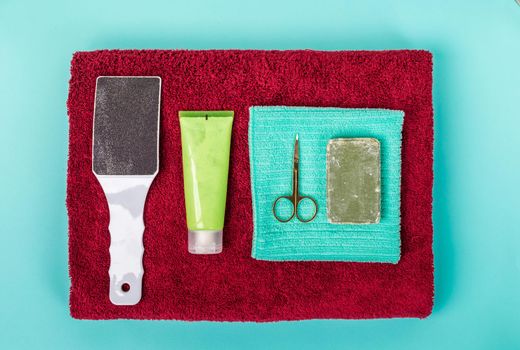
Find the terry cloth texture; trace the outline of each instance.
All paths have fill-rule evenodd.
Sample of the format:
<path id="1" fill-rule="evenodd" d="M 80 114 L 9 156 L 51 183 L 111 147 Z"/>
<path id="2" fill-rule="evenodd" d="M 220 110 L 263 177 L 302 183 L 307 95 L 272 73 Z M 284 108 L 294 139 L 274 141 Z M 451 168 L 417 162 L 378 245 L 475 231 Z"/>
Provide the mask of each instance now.
<path id="1" fill-rule="evenodd" d="M 254 228 L 252 256 L 257 259 L 275 261 L 313 261 L 311 260 L 397 263 L 400 257 L 400 229 L 401 135 L 404 112 L 381 109 L 350 109 L 294 107 L 252 107 L 250 111 L 249 140 Z M 350 225 L 328 223 L 327 216 L 326 179 L 327 145 L 331 138 L 371 137 L 378 139 L 381 145 L 381 219 L 378 224 Z M 318 212 L 313 222 L 303 223 L 295 218 L 285 224 L 274 219 L 272 208 L 274 200 L 282 195 L 291 195 L 294 139 L 299 134 L 299 180 L 300 194 L 312 197 L 317 201 Z M 277 212 L 285 217 L 290 217 L 290 209 L 277 204 Z M 288 213 L 280 213 L 285 209 Z"/>
<path id="2" fill-rule="evenodd" d="M 78 52 L 73 55 L 68 103 L 69 125 L 69 151 L 67 185 L 67 206 L 69 218 L 69 270 L 71 279 L 70 310 L 73 317 L 84 319 L 112 319 L 116 318 L 233 321 L 265 321 L 340 318 L 426 317 L 431 313 L 433 300 L 432 213 L 432 162 L 433 130 L 432 91 L 432 56 L 427 51 L 350 51 L 336 52 L 290 51 L 115 51 Z M 248 140 L 249 106 L 274 105 L 391 109 L 404 111 L 402 151 L 401 238 L 401 258 L 398 264 L 327 262 L 273 262 L 256 260 L 251 257 L 253 227 Z M 150 189 L 145 209 L 143 296 L 136 306 L 115 306 L 109 302 L 109 216 L 105 196 L 92 171 L 92 136 L 94 97 L 96 78 L 101 75 L 161 76 L 162 80 L 159 172 Z M 223 252 L 217 255 L 192 255 L 188 253 L 182 174 L 181 143 L 178 116 L 178 110 L 235 110 L 233 130 Z"/>

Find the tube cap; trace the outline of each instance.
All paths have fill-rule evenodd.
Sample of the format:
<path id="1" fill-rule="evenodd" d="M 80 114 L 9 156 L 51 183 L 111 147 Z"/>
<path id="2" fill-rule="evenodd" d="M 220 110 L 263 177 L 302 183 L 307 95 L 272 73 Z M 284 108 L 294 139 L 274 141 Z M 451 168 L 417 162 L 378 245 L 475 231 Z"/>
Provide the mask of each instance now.
<path id="1" fill-rule="evenodd" d="M 195 254 L 217 254 L 222 252 L 222 244 L 223 230 L 188 230 L 188 249 L 190 253 Z"/>

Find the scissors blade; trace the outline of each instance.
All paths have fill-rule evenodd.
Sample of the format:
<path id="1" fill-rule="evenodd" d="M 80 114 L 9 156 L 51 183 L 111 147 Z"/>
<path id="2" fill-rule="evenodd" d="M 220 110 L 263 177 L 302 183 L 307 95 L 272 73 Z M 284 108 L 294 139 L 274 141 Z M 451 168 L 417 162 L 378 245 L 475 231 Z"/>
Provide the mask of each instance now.
<path id="1" fill-rule="evenodd" d="M 298 134 L 296 134 L 294 148 L 294 158 L 293 158 L 295 169 L 298 164 L 299 160 L 299 147 Z"/>

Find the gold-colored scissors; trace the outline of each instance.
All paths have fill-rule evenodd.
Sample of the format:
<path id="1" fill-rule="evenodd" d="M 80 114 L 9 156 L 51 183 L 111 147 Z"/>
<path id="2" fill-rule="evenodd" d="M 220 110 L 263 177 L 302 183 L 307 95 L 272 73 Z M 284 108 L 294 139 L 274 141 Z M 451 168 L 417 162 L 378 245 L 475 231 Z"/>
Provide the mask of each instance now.
<path id="1" fill-rule="evenodd" d="M 298 134 L 296 134 L 294 146 L 293 167 L 292 194 L 288 196 L 281 196 L 276 199 L 273 204 L 273 214 L 277 221 L 284 223 L 288 222 L 295 217 L 301 222 L 306 223 L 311 221 L 315 218 L 317 214 L 318 208 L 317 202 L 312 198 L 308 196 L 300 196 L 299 191 L 298 173 L 299 171 L 299 153 Z M 314 206 L 314 214 L 308 219 L 303 218 L 299 215 L 298 211 L 298 207 L 302 201 L 306 199 L 310 200 Z M 287 200 L 291 202 L 292 206 L 292 212 L 289 218 L 284 219 L 278 216 L 276 209 L 277 204 L 283 200 Z"/>

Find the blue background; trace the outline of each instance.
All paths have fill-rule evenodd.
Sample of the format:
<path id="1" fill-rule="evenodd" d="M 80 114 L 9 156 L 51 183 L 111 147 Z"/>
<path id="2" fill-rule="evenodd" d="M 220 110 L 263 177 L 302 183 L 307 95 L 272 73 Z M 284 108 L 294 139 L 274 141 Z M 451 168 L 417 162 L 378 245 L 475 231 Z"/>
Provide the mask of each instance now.
<path id="1" fill-rule="evenodd" d="M 29 348 L 70 349 L 137 348 L 294 348 L 461 349 L 520 349 L 520 231 L 518 227 L 520 151 L 520 8 L 514 0 L 474 1 L 337 0 L 303 1 L 264 0 L 260 1 L 151 1 L 33 1 L 1 0 L 0 5 L 0 267 L 0 349 Z M 104 48 L 168 48 L 351 49 L 422 48 L 434 53 L 435 165 L 434 205 L 436 289 L 434 314 L 426 320 L 406 319 L 359 321 L 314 321 L 256 324 L 154 321 L 117 321 L 101 322 L 73 320 L 68 314 L 67 225 L 65 190 L 68 127 L 65 105 L 72 52 Z"/>

